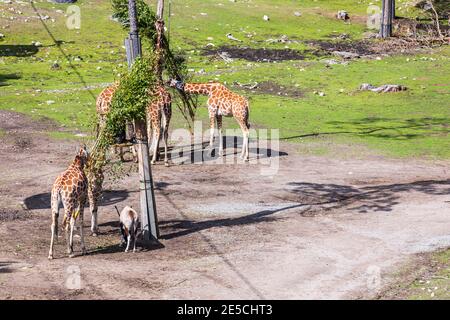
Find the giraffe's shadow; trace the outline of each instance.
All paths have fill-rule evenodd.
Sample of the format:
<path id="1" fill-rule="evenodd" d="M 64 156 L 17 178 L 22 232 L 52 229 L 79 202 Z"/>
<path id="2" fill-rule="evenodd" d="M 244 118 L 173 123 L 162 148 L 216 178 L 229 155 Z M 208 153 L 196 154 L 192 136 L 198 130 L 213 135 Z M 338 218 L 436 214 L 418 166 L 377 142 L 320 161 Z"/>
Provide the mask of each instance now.
<path id="1" fill-rule="evenodd" d="M 169 160 L 177 164 L 192 164 L 208 162 L 220 160 L 221 156 L 219 153 L 219 142 L 217 136 L 212 147 L 209 146 L 209 142 L 193 143 L 189 145 L 172 146 L 169 150 Z M 277 150 L 274 144 L 269 141 L 265 140 L 250 139 L 249 144 L 249 154 L 250 160 L 280 157 L 289 155 L 287 152 Z M 239 136 L 223 136 L 223 142 L 224 158 L 227 164 L 233 163 L 239 161 L 239 156 L 241 152 L 243 143 L 243 138 Z M 160 154 L 162 154 L 161 150 L 160 148 Z"/>
<path id="2" fill-rule="evenodd" d="M 24 209 L 30 210 L 47 209 L 51 209 L 51 195 L 50 191 L 45 193 L 42 193 L 30 196 L 24 199 Z M 99 204 L 103 206 L 111 205 L 119 203 L 125 200 L 129 197 L 129 191 L 125 190 L 104 190 L 103 193 L 103 197 Z M 85 204 L 88 206 L 88 203 Z"/>

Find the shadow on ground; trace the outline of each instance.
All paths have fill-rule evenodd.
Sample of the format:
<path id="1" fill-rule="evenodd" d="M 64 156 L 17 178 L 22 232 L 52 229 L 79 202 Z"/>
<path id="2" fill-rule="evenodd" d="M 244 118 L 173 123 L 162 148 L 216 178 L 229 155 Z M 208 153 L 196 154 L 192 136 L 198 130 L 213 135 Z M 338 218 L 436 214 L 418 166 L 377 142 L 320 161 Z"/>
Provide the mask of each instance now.
<path id="1" fill-rule="evenodd" d="M 296 182 L 292 182 L 288 184 L 289 191 L 294 197 L 288 197 L 291 201 L 294 200 L 310 205 L 327 205 L 326 209 L 333 209 L 341 207 L 349 207 L 346 209 L 356 211 L 360 213 L 377 212 L 382 211 L 387 212 L 392 211 L 394 206 L 400 203 L 399 200 L 401 193 L 405 193 L 418 192 L 433 195 L 450 195 L 450 179 L 445 180 L 428 180 L 402 184 L 395 184 L 359 187 L 333 184 L 323 184 Z"/>
<path id="2" fill-rule="evenodd" d="M 219 156 L 219 143 L 217 137 L 214 142 L 213 148 L 209 148 L 209 142 L 204 142 L 200 143 L 169 148 L 170 157 L 168 158 L 173 162 L 179 164 L 194 164 L 206 162 L 216 161 L 220 160 L 221 156 Z M 250 160 L 255 159 L 273 158 L 278 157 L 287 156 L 288 153 L 270 148 L 270 142 L 264 145 L 262 140 L 251 139 L 249 143 L 249 154 Z M 242 137 L 236 136 L 223 136 L 223 144 L 225 156 L 227 158 L 226 163 L 233 163 L 228 159 L 232 157 L 238 158 L 233 161 L 237 161 L 242 150 L 242 145 L 243 141 Z"/>
<path id="3" fill-rule="evenodd" d="M 385 139 L 398 140 L 407 140 L 439 135 L 448 135 L 450 131 L 450 118 L 443 117 L 439 118 L 424 117 L 424 118 L 407 119 L 381 118 L 366 118 L 350 121 L 331 121 L 326 123 L 332 127 L 332 131 L 328 131 L 312 133 L 308 133 L 282 138 L 285 140 L 326 135 L 330 135 L 347 134 Z"/>
<path id="4" fill-rule="evenodd" d="M 12 268 L 8 267 L 12 265 L 16 262 L 10 261 L 0 261 L 0 274 L 3 273 L 11 273 L 15 271 Z"/>
<path id="5" fill-rule="evenodd" d="M 32 45 L 0 45 L 0 57 L 9 57 L 13 56 L 16 57 L 28 57 L 36 54 L 39 50 L 38 46 Z"/>
<path id="6" fill-rule="evenodd" d="M 319 209 L 329 210 L 344 207 L 349 207 L 346 209 L 360 213 L 379 212 L 388 212 L 392 211 L 394 206 L 400 203 L 399 200 L 401 193 L 419 192 L 432 195 L 450 195 L 450 179 L 446 180 L 435 180 L 417 181 L 412 183 L 371 186 L 366 186 L 359 188 L 351 186 L 332 184 L 323 184 L 296 182 L 290 182 L 287 186 L 288 193 L 282 200 L 295 201 L 299 203 L 274 210 L 265 210 L 248 215 L 235 218 L 226 218 L 203 221 L 181 220 L 169 220 L 160 222 L 161 230 L 168 231 L 160 237 L 163 239 L 170 239 L 187 235 L 196 232 L 216 227 L 228 227 L 274 221 L 279 219 L 272 216 L 277 213 L 292 209 L 304 209 L 295 213 L 304 216 L 311 216 Z"/>
<path id="7" fill-rule="evenodd" d="M 51 195 L 48 191 L 47 193 L 43 193 L 35 195 L 25 198 L 24 202 L 26 209 L 30 210 L 39 209 L 50 209 L 50 201 Z M 125 200 L 129 197 L 129 191 L 125 190 L 105 190 L 103 193 L 103 197 L 99 204 L 103 206 L 111 205 L 119 203 Z"/>
<path id="8" fill-rule="evenodd" d="M 18 74 L 14 73 L 10 74 L 0 74 L 0 86 L 6 86 L 11 85 L 7 82 L 10 80 L 17 80 L 21 78 L 22 77 Z"/>

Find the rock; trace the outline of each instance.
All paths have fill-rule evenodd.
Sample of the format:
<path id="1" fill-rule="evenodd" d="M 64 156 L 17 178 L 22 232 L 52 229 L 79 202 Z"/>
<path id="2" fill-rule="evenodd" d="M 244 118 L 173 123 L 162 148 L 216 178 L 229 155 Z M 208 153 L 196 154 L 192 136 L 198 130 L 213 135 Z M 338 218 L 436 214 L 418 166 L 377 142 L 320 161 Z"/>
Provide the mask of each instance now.
<path id="1" fill-rule="evenodd" d="M 376 87 L 372 85 L 367 83 L 363 83 L 360 87 L 361 92 L 362 91 L 370 91 L 378 93 L 396 92 L 408 90 L 406 89 L 408 88 L 402 85 L 393 85 L 389 84 Z"/>
<path id="2" fill-rule="evenodd" d="M 56 102 L 53 100 L 48 100 L 46 101 L 47 105 L 49 105 L 54 104 Z"/>
<path id="3" fill-rule="evenodd" d="M 235 41 L 241 42 L 243 41 L 236 38 L 230 33 L 229 33 L 225 36 L 229 39 Z"/>
<path id="4" fill-rule="evenodd" d="M 4 34 L 0 33 L 0 39 L 4 38 L 6 36 Z"/>
<path id="5" fill-rule="evenodd" d="M 32 41 L 32 43 L 31 44 L 37 47 L 41 47 L 43 45 L 38 41 Z"/>
<path id="6" fill-rule="evenodd" d="M 344 59 L 350 59 L 359 58 L 360 56 L 359 54 L 350 52 L 342 51 L 333 51 L 332 54 L 340 57 Z"/>
<path id="7" fill-rule="evenodd" d="M 336 18 L 342 20 L 346 20 L 350 19 L 350 18 L 347 11 L 343 10 L 341 10 L 336 14 Z"/>
<path id="8" fill-rule="evenodd" d="M 56 70 L 61 69 L 60 65 L 55 61 L 52 65 L 51 68 L 52 70 Z"/>
<path id="9" fill-rule="evenodd" d="M 265 21 L 269 21 L 270 20 L 269 16 L 265 15 L 264 14 L 263 18 Z"/>
<path id="10" fill-rule="evenodd" d="M 227 52 L 220 52 L 219 54 L 219 58 L 220 56 L 225 62 L 229 63 L 234 61 Z"/>
<path id="11" fill-rule="evenodd" d="M 300 17 L 302 15 L 301 12 L 297 11 L 295 11 L 294 14 L 294 16 Z"/>

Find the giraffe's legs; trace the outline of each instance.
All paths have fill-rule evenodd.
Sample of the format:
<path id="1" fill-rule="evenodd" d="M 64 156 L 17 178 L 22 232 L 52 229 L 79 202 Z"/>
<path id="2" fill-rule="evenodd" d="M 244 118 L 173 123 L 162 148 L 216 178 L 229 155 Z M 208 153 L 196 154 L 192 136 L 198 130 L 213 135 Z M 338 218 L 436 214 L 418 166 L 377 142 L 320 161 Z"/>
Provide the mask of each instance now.
<path id="1" fill-rule="evenodd" d="M 209 147 L 212 148 L 213 146 L 214 140 L 215 122 L 216 117 L 215 114 L 211 113 L 210 112 L 209 118 L 210 116 L 210 136 Z"/>
<path id="2" fill-rule="evenodd" d="M 219 137 L 219 155 L 222 156 L 223 156 L 224 152 L 223 151 L 223 145 L 222 128 L 222 115 L 217 115 L 217 122 Z"/>
<path id="3" fill-rule="evenodd" d="M 163 134 L 164 146 L 165 153 L 164 158 L 165 166 L 169 167 L 168 158 L 168 130 L 167 126 L 164 130 Z"/>
<path id="4" fill-rule="evenodd" d="M 84 225 L 84 207 L 85 201 L 83 200 L 84 201 L 80 201 L 80 205 L 78 209 L 79 210 L 80 222 L 80 237 L 81 245 L 82 255 L 85 255 L 86 253 L 86 249 L 84 239 L 84 233 L 83 229 Z"/>
<path id="5" fill-rule="evenodd" d="M 249 128 L 246 120 L 244 119 L 239 121 L 238 121 L 240 125 L 243 135 L 243 140 L 242 147 L 241 158 L 245 161 L 249 161 Z"/>
<path id="6" fill-rule="evenodd" d="M 152 141 L 153 151 L 151 163 L 152 165 L 156 163 L 158 154 L 159 146 L 160 135 L 161 129 L 160 131 L 160 126 L 154 126 L 153 131 L 153 137 Z"/>
<path id="7" fill-rule="evenodd" d="M 53 259 L 53 251 L 54 241 L 56 237 L 57 239 L 58 218 L 58 214 L 57 210 L 54 211 L 52 207 L 52 217 L 51 234 L 51 238 L 49 254 L 48 259 Z"/>
<path id="8" fill-rule="evenodd" d="M 68 253 L 70 258 L 74 257 L 73 250 L 73 233 L 75 225 L 75 220 L 73 216 L 71 216 L 70 219 L 70 223 L 69 240 L 68 244 L 67 253 Z M 73 215 L 73 212 L 72 213 Z"/>
<path id="9" fill-rule="evenodd" d="M 94 191 L 90 187 L 88 191 L 89 204 L 91 216 L 91 230 L 92 236 L 97 236 L 98 228 L 98 207 L 97 198 L 94 194 Z"/>

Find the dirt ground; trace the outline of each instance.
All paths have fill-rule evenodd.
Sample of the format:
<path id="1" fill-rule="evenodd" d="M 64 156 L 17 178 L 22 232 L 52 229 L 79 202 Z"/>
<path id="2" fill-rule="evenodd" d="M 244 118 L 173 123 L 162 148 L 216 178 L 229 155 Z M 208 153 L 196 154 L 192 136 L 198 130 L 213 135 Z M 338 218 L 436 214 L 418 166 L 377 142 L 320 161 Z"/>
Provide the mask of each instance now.
<path id="1" fill-rule="evenodd" d="M 137 175 L 134 171 L 120 181 L 106 181 L 104 199 L 99 211 L 100 236 L 87 236 L 88 255 L 66 258 L 64 238 L 56 245 L 55 260 L 47 261 L 50 232 L 49 192 L 54 179 L 70 162 L 77 149 L 77 142 L 50 139 L 44 132 L 58 127 L 48 121 L 34 122 L 22 114 L 0 111 L 0 122 L 0 198 L 0 299 L 221 299 L 289 299 L 374 298 L 394 280 L 397 270 L 415 259 L 416 254 L 450 246 L 450 182 L 449 161 L 392 160 L 370 153 L 353 158 L 303 156 L 295 144 L 281 143 L 279 153 L 271 151 L 271 157 L 257 160 L 253 148 L 250 163 L 216 164 L 212 162 L 153 167 L 161 235 L 160 243 L 151 248 L 141 248 L 135 253 L 124 253 L 119 246 L 119 231 L 114 205 L 120 208 L 127 204 L 139 208 Z M 269 160 L 280 165 L 276 174 L 268 175 Z M 71 285 L 75 273 L 81 275 L 79 287 Z M 85 209 L 86 232 L 89 227 L 90 213 Z M 226 149 L 226 159 L 231 158 L 234 150 Z M 80 253 L 79 243 L 75 241 L 75 251 Z"/>

